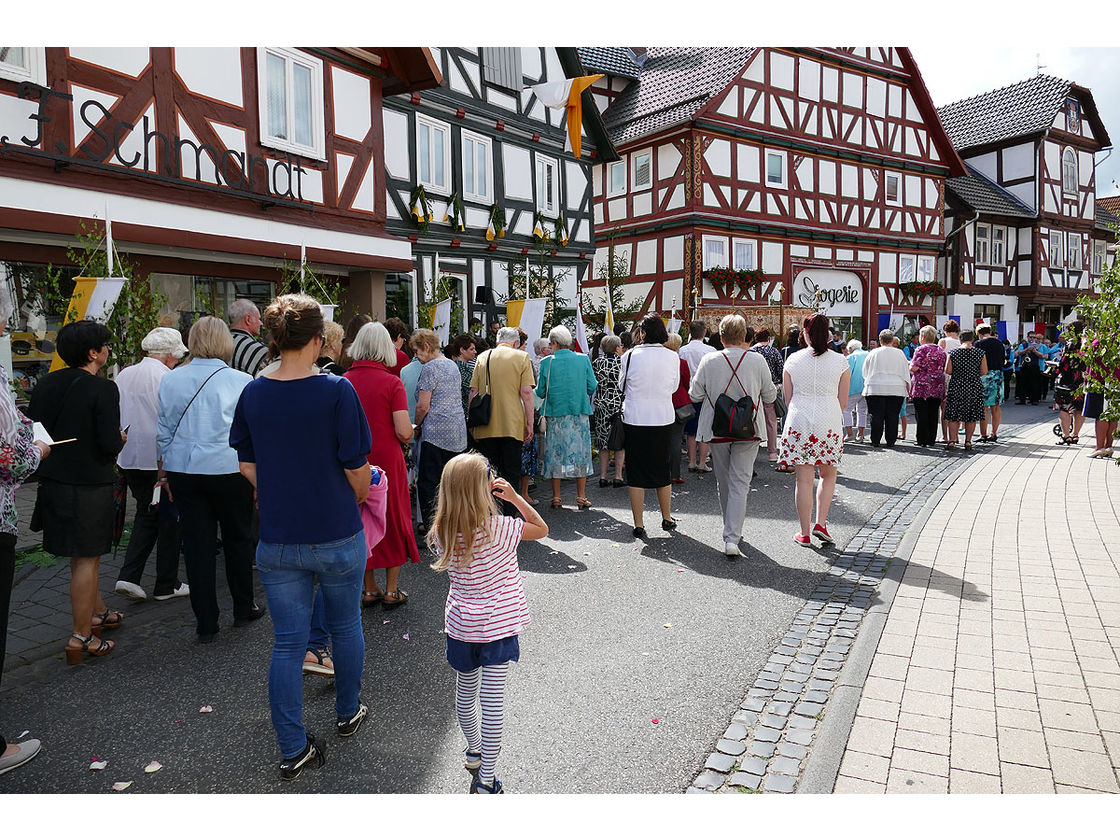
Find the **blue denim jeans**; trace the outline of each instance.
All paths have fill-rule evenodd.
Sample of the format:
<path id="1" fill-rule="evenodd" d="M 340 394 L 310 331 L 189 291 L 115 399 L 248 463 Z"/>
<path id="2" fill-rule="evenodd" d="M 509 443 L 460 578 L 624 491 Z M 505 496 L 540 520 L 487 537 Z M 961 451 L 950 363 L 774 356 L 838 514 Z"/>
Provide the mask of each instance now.
<path id="1" fill-rule="evenodd" d="M 306 746 L 306 733 L 302 721 L 302 663 L 307 652 L 316 579 L 322 593 L 326 622 L 333 644 L 336 693 L 335 712 L 340 717 L 351 717 L 358 708 L 365 647 L 360 618 L 360 596 L 367 552 L 364 533 L 360 531 L 351 537 L 329 543 L 311 544 L 272 544 L 260 541 L 257 550 L 257 567 L 266 595 L 274 627 L 274 641 L 269 676 L 269 696 L 272 721 L 284 759 L 298 755 Z"/>

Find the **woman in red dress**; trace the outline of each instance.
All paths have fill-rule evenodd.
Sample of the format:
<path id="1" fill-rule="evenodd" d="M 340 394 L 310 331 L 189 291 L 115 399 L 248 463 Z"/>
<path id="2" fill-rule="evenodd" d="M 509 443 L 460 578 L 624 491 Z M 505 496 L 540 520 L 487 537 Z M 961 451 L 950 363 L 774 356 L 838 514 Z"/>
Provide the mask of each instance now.
<path id="1" fill-rule="evenodd" d="M 397 360 L 395 348 L 387 330 L 381 323 L 373 322 L 362 326 L 348 351 L 354 361 L 345 376 L 355 388 L 365 412 L 374 443 L 368 456 L 369 464 L 381 467 L 389 478 L 385 536 L 372 550 L 367 562 L 362 600 L 363 606 L 372 606 L 380 602 L 387 608 L 398 606 L 408 601 L 408 594 L 398 587 L 399 568 L 407 562 L 419 562 L 419 554 L 412 527 L 411 504 L 402 445 L 411 441 L 413 435 L 404 385 L 391 371 Z M 386 569 L 386 584 L 384 590 L 379 587 L 374 574 L 375 569 Z"/>

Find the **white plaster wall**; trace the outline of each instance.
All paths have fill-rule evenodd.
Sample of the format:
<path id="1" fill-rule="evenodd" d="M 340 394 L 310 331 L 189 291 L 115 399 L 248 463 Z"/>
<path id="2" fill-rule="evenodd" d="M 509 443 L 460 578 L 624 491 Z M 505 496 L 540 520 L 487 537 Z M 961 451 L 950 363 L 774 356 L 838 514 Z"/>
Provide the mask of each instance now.
<path id="1" fill-rule="evenodd" d="M 1033 176 L 1035 172 L 1034 148 L 1032 143 L 1024 143 L 1001 150 L 1004 181 L 1016 179 Z"/>
<path id="2" fill-rule="evenodd" d="M 808 58 L 798 58 L 798 94 L 803 99 L 815 102 L 820 99 L 820 64 Z"/>
<path id="3" fill-rule="evenodd" d="M 759 147 L 739 142 L 736 146 L 737 160 L 737 174 L 738 180 L 750 183 L 760 183 L 760 157 L 761 151 Z"/>
<path id="4" fill-rule="evenodd" d="M 729 177 L 731 173 L 731 144 L 729 140 L 716 137 L 704 152 L 704 158 L 714 175 L 721 177 Z"/>
<path id="5" fill-rule="evenodd" d="M 787 54 L 771 51 L 769 55 L 770 59 L 770 82 L 773 87 L 786 90 L 794 90 L 794 58 Z"/>
<path id="6" fill-rule="evenodd" d="M 564 168 L 566 180 L 564 194 L 566 198 L 565 202 L 568 209 L 573 211 L 578 209 L 583 199 L 589 177 L 585 172 L 584 168 L 576 162 L 564 160 Z"/>
<path id="7" fill-rule="evenodd" d="M 641 240 L 637 244 L 634 274 L 639 275 L 643 275 L 656 273 L 657 269 L 657 239 Z"/>
<path id="8" fill-rule="evenodd" d="M 150 50 L 145 47 L 72 47 L 67 50 L 71 57 L 96 65 L 105 67 L 135 77 L 141 74 L 150 61 Z M 239 50 L 235 48 L 223 48 L 223 52 L 231 53 L 237 56 L 236 82 L 240 92 L 240 67 Z M 236 103 L 240 103 L 240 95 Z"/>
<path id="9" fill-rule="evenodd" d="M 679 166 L 681 159 L 681 154 L 675 145 L 671 143 L 667 143 L 659 146 L 656 151 L 655 155 L 657 162 L 657 172 L 659 180 L 667 179 L 673 176 Z"/>
<path id="10" fill-rule="evenodd" d="M 782 243 L 776 242 L 762 241 L 762 257 L 761 268 L 767 274 L 781 274 L 784 269 L 784 264 L 783 253 L 784 247 Z"/>
<path id="11" fill-rule="evenodd" d="M 363 141 L 371 126 L 371 91 L 370 80 L 359 75 L 338 67 L 331 67 L 335 132 L 343 136 L 359 142 Z"/>
<path id="12" fill-rule="evenodd" d="M 410 177 L 409 165 L 410 157 L 410 152 L 408 140 L 408 125 L 409 119 L 406 114 L 385 108 L 383 112 L 384 140 L 384 153 L 387 172 L 394 178 L 406 179 Z"/>
<path id="13" fill-rule="evenodd" d="M 21 139 L 25 135 L 32 139 L 37 133 L 37 124 L 30 120 L 31 115 L 36 114 L 38 110 L 38 101 L 17 98 L 16 96 L 0 95 L 0 136 L 9 136 L 9 142 L 23 146 Z"/>
<path id="14" fill-rule="evenodd" d="M 682 236 L 667 237 L 663 242 L 663 271 L 668 272 L 684 270 L 684 237 Z"/>
<path id="15" fill-rule="evenodd" d="M 80 115 L 81 107 L 87 100 L 95 100 L 108 110 L 118 101 L 118 97 L 72 84 L 70 92 L 74 97 L 71 106 L 74 137 L 74 145 L 78 146 L 89 136 L 90 130 Z M 91 107 L 86 110 L 91 122 L 97 123 L 102 115 L 98 109 Z"/>
<path id="16" fill-rule="evenodd" d="M 525 149 L 509 143 L 503 143 L 502 148 L 504 172 L 504 186 L 506 195 L 516 198 L 529 200 L 533 198 L 533 182 L 529 151 Z"/>

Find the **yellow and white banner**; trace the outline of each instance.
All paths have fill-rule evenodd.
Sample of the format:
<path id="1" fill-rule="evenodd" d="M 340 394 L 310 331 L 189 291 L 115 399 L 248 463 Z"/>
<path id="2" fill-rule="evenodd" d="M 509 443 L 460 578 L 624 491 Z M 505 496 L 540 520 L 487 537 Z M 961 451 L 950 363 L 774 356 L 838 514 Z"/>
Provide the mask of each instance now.
<path id="1" fill-rule="evenodd" d="M 603 73 L 530 86 L 539 100 L 548 107 L 566 109 L 567 134 L 565 144 L 565 151 L 571 151 L 577 159 L 581 156 L 582 103 L 581 94 L 596 81 L 603 78 Z"/>
<path id="2" fill-rule="evenodd" d="M 106 323 L 109 318 L 128 278 L 95 278 L 77 277 L 75 281 L 75 287 L 63 323 L 65 324 L 85 319 Z M 61 370 L 66 365 L 56 352 L 49 371 Z"/>

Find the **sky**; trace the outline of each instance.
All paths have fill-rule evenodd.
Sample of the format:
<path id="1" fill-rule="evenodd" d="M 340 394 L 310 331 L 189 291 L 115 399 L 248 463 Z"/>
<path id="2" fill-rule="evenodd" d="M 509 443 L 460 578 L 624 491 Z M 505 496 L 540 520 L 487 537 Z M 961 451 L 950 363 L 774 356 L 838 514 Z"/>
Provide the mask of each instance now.
<path id="1" fill-rule="evenodd" d="M 946 50 L 943 44 L 911 47 L 912 53 L 934 102 L 938 107 L 1024 80 L 1036 74 L 1038 62 L 1043 65 L 1042 73 L 1074 82 L 1090 90 L 1101 118 L 1114 144 L 1120 144 L 1120 48 L 1093 47 L 1087 48 L 1046 48 L 1041 46 L 991 47 L 984 50 L 969 49 L 965 61 L 957 50 Z M 1120 194 L 1120 154 L 1107 151 L 1097 154 L 1097 194 L 1101 197 Z"/>

